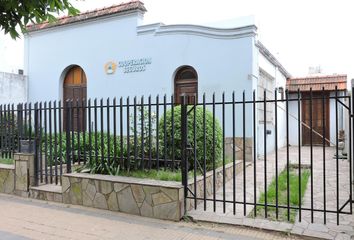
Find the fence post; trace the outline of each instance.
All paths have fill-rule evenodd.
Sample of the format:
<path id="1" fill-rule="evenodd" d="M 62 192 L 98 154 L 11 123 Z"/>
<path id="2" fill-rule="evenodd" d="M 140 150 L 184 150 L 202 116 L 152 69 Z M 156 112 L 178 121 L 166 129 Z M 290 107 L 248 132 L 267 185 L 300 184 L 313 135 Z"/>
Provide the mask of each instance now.
<path id="1" fill-rule="evenodd" d="M 70 139 L 71 139 L 70 135 L 71 129 L 71 112 L 72 114 L 71 107 L 71 101 L 67 100 L 65 103 L 65 107 L 64 110 L 66 114 L 65 115 L 66 117 L 64 121 L 65 121 L 66 130 L 65 128 L 66 134 L 66 167 L 67 173 L 71 173 L 71 157 L 73 156 L 70 156 L 71 152 L 71 148 L 70 150 L 71 144 Z"/>
<path id="2" fill-rule="evenodd" d="M 38 116 L 39 112 L 38 107 L 38 103 L 35 103 L 34 108 L 34 130 L 35 134 L 34 139 L 34 154 L 35 152 L 34 159 L 34 185 L 37 186 L 38 186 L 38 167 L 39 157 L 38 155 L 39 151 L 38 150 L 40 145 L 39 140 L 39 128 L 40 128 L 39 124 L 39 120 Z"/>
<path id="3" fill-rule="evenodd" d="M 187 148 L 188 140 L 188 128 L 187 123 L 188 125 L 187 118 L 187 109 L 186 98 L 185 96 L 181 96 L 181 144 L 182 142 L 181 151 L 181 161 L 182 179 L 182 183 L 184 187 L 184 209 L 186 214 L 187 208 L 187 200 L 186 202 L 188 191 L 188 146 Z"/>

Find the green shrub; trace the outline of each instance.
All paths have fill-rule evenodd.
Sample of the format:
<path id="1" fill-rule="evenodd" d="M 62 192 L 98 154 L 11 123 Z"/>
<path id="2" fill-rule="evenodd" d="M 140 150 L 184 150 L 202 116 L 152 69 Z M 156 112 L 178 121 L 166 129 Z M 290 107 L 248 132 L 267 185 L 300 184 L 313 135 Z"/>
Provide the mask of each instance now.
<path id="1" fill-rule="evenodd" d="M 172 123 L 172 111 L 171 109 L 166 112 L 166 143 L 164 146 L 164 116 L 162 116 L 159 122 L 159 135 L 161 146 L 161 151 L 163 155 L 166 150 L 167 158 L 172 159 L 172 149 L 174 145 L 174 149 L 175 159 L 181 159 L 181 107 L 177 105 L 174 109 L 174 118 Z M 204 166 L 204 140 L 203 117 L 203 107 L 197 106 L 195 111 L 196 113 L 196 147 L 195 145 L 197 160 L 200 166 Z M 213 116 L 211 112 L 206 109 L 205 114 L 205 124 L 206 146 L 205 151 L 206 159 L 206 166 L 207 170 L 213 169 L 212 168 L 214 156 L 213 149 Z M 215 164 L 218 165 L 218 162 L 221 161 L 222 147 L 222 130 L 219 122 L 215 117 Z M 192 106 L 188 106 L 188 140 L 189 144 L 194 148 L 194 110 L 192 110 Z M 194 167 L 194 155 L 192 152 L 189 156 L 189 166 L 190 168 Z M 172 127 L 174 124 L 174 144 L 172 143 Z"/>

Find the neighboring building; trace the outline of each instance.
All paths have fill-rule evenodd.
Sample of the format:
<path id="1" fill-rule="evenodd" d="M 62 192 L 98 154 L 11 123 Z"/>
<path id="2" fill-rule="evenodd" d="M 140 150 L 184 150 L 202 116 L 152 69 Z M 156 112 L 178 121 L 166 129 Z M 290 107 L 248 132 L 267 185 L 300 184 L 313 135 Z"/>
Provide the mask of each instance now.
<path id="1" fill-rule="evenodd" d="M 9 104 L 15 104 L 15 108 L 17 103 L 23 103 L 27 101 L 27 77 L 21 74 L 17 74 L 11 73 L 0 72 L 0 105 Z"/>
<path id="2" fill-rule="evenodd" d="M 197 96 L 200 101 L 205 92 L 209 102 L 214 91 L 219 102 L 224 91 L 229 100 L 234 90 L 237 98 L 241 101 L 243 91 L 246 91 L 246 99 L 252 99 L 252 92 L 256 91 L 257 99 L 262 99 L 264 89 L 268 94 L 268 98 L 274 98 L 274 88 L 285 89 L 286 79 L 291 76 L 276 59 L 257 39 L 257 28 L 254 23 L 227 29 L 193 25 L 165 25 L 161 23 L 143 25 L 143 17 L 146 10 L 142 2 L 135 1 L 85 13 L 72 17 L 63 17 L 55 23 L 46 23 L 28 26 L 28 31 L 25 35 L 25 74 L 29 76 L 29 94 L 28 98 L 29 102 L 75 98 L 97 98 L 137 96 L 175 95 L 175 101 L 178 102 L 180 93 Z M 269 107 L 269 119 L 258 118 L 257 130 L 259 151 L 263 152 L 262 135 L 264 120 L 270 130 L 274 128 L 273 108 Z M 274 131 L 269 132 L 268 152 L 274 149 Z M 246 123 L 246 137 L 252 140 L 253 132 L 252 124 Z M 284 146 L 285 142 L 284 131 L 280 128 L 279 147 Z M 252 119 L 252 106 L 248 105 L 246 112 L 246 120 Z M 236 136 L 242 136 L 242 125 L 238 124 Z M 231 125 L 227 124 L 226 135 L 231 136 Z M 242 116 L 242 108 L 237 107 L 237 116 Z M 257 113 L 261 116 L 263 110 L 260 106 Z M 252 148 L 252 141 L 248 141 L 247 147 Z M 284 118 L 284 113 L 280 112 L 278 118 Z M 282 129 L 286 126 L 281 124 Z"/>
<path id="3" fill-rule="evenodd" d="M 337 132 L 336 131 L 336 103 L 334 98 L 336 86 L 338 91 L 337 96 L 344 96 L 347 92 L 347 75 L 323 75 L 321 76 L 310 76 L 302 78 L 290 78 L 287 82 L 287 88 L 289 92 L 289 98 L 298 98 L 298 90 L 299 90 L 301 98 L 310 98 L 310 90 L 312 90 L 312 95 L 314 99 L 312 101 L 312 115 L 311 117 L 310 100 L 302 101 L 300 108 L 300 119 L 302 123 L 300 138 L 301 145 L 310 145 L 310 120 L 312 116 L 312 125 L 314 131 L 313 138 L 313 145 L 319 145 L 323 144 L 323 136 L 325 136 L 327 145 L 335 145 Z M 290 144 L 293 145 L 299 145 L 298 132 L 299 109 L 297 101 L 291 101 L 289 104 L 289 116 Z M 338 130 L 346 130 L 346 122 L 348 119 L 348 111 L 338 102 Z M 341 99 L 341 102 L 348 104 L 348 102 Z M 323 96 L 325 96 L 327 100 L 323 101 Z"/>

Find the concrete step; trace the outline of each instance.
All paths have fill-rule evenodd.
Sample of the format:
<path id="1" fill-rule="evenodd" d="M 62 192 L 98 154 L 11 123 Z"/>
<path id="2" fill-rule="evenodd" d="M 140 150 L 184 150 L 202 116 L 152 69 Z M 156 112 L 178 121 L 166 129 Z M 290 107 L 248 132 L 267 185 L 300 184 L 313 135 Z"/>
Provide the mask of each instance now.
<path id="1" fill-rule="evenodd" d="M 46 185 L 42 185 L 35 187 L 30 187 L 30 197 L 36 199 L 47 201 L 51 201 L 58 202 L 62 203 L 63 201 L 62 191 L 62 187 L 61 185 L 49 184 L 44 184 Z"/>

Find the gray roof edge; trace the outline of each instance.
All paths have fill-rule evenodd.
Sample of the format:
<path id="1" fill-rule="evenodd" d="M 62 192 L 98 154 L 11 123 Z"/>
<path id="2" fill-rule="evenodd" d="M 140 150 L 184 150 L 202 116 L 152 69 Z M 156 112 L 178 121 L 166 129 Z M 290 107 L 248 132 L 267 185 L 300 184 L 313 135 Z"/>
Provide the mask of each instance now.
<path id="1" fill-rule="evenodd" d="M 291 76 L 291 75 L 283 66 L 269 50 L 259 41 L 258 42 L 257 40 L 256 45 L 259 49 L 260 53 L 269 61 L 273 64 L 278 67 L 279 71 L 287 78 L 290 78 Z"/>

